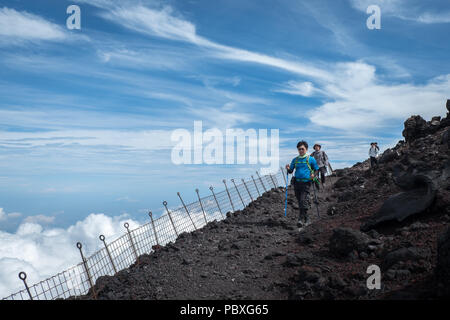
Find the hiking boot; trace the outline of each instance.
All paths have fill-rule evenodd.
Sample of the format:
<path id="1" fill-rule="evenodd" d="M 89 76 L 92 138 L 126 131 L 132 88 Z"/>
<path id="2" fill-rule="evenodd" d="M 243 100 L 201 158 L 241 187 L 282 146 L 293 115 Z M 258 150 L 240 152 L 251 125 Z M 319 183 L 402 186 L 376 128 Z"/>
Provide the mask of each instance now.
<path id="1" fill-rule="evenodd" d="M 306 216 L 304 220 L 306 220 L 304 222 L 304 226 L 307 226 L 311 224 L 311 220 L 310 220 L 309 216 Z"/>

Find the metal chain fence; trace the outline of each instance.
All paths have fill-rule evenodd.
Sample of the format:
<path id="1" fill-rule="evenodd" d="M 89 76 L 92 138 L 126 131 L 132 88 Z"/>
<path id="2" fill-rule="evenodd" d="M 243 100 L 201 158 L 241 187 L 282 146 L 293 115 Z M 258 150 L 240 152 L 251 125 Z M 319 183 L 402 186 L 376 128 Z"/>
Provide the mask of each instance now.
<path id="1" fill-rule="evenodd" d="M 248 180 L 237 181 L 233 179 L 229 181 L 223 180 L 224 190 L 217 193 L 214 188 L 210 187 L 211 195 L 200 197 L 198 189 L 196 189 L 198 200 L 192 203 L 185 204 L 180 194 L 177 193 L 183 206 L 173 209 L 169 209 L 165 200 L 163 203 L 166 213 L 155 219 L 149 211 L 149 222 L 133 230 L 129 229 L 128 223 L 124 224 L 126 231 L 121 237 L 109 243 L 103 235 L 98 236 L 104 247 L 88 257 L 84 257 L 81 243 L 77 243 L 81 258 L 81 263 L 45 280 L 39 282 L 31 286 L 27 284 L 25 272 L 19 272 L 19 278 L 24 282 L 24 289 L 8 296 L 2 300 L 52 300 L 85 295 L 91 290 L 90 294 L 96 299 L 96 294 L 93 289 L 95 282 L 99 277 L 107 275 L 111 276 L 135 263 L 139 263 L 138 257 L 143 254 L 148 254 L 152 252 L 155 245 L 163 246 L 170 242 L 174 242 L 181 233 L 194 231 L 201 228 L 210 222 L 215 220 L 219 221 L 226 218 L 226 213 L 241 210 L 265 192 L 286 184 L 286 173 L 282 167 L 276 174 L 260 176 L 258 172 Z"/>

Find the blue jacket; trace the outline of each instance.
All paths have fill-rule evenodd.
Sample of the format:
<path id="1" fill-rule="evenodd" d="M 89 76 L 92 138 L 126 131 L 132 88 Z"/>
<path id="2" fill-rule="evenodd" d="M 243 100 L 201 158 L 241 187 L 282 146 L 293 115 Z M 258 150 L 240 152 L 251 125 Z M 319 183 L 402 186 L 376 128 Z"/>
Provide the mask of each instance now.
<path id="1" fill-rule="evenodd" d="M 294 175 L 297 180 L 304 181 L 311 181 L 310 175 L 311 171 L 308 167 L 306 161 L 307 157 L 309 157 L 309 164 L 312 170 L 316 171 L 320 169 L 319 168 L 316 161 L 313 156 L 308 155 L 303 158 L 299 156 L 296 157 L 291 161 L 289 173 L 292 173 L 295 168 L 295 173 Z"/>

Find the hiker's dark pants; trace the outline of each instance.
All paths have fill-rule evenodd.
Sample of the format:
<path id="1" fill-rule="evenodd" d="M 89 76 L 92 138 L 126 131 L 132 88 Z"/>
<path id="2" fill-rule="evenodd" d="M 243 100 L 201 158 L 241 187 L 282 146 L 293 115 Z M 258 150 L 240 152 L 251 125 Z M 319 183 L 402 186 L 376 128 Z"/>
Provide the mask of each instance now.
<path id="1" fill-rule="evenodd" d="M 370 157 L 371 168 L 373 168 L 378 165 L 378 162 L 376 158 L 374 157 Z"/>
<path id="2" fill-rule="evenodd" d="M 325 182 L 325 175 L 327 171 L 327 170 L 326 166 L 321 167 L 319 169 L 319 173 L 322 184 L 326 183 Z"/>
<path id="3" fill-rule="evenodd" d="M 306 182 L 299 181 L 295 181 L 294 187 L 295 195 L 298 201 L 299 205 L 299 220 L 301 220 L 306 221 L 307 217 L 307 211 L 310 207 L 310 193 L 311 181 L 304 181 Z"/>

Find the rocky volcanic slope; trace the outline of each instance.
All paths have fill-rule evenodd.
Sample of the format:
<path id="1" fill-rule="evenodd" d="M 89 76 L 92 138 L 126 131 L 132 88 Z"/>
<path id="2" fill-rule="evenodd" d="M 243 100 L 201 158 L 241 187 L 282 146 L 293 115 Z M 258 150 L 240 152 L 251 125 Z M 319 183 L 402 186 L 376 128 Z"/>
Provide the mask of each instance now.
<path id="1" fill-rule="evenodd" d="M 320 213 L 319 220 L 314 206 L 310 211 L 314 222 L 300 234 L 295 226 L 298 209 L 293 190 L 289 188 L 288 213 L 284 218 L 284 190 L 281 188 L 267 192 L 243 210 L 228 215 L 226 220 L 210 223 L 202 229 L 189 234 L 183 233 L 177 240 L 147 255 L 140 256 L 139 262 L 113 276 L 100 277 L 94 286 L 98 299 L 394 299 L 440 298 L 450 296 L 450 231 L 448 227 L 450 210 L 450 150 L 450 115 L 443 119 L 435 118 L 428 123 L 417 115 L 405 121 L 404 141 L 400 141 L 397 146 L 384 152 L 378 169 L 371 171 L 367 160 L 352 167 L 336 171 L 326 187 L 318 193 Z M 381 290 L 368 290 L 366 284 L 368 266 L 374 264 L 381 267 Z M 77 298 L 88 299 L 93 298 L 89 295 Z"/>

